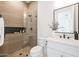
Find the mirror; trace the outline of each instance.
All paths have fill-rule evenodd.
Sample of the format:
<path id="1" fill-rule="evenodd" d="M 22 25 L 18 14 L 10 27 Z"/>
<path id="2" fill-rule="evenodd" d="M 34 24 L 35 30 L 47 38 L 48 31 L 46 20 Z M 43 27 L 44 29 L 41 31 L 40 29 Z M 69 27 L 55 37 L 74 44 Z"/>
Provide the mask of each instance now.
<path id="1" fill-rule="evenodd" d="M 74 33 L 74 6 L 69 6 L 67 7 L 66 7 L 58 9 L 55 10 L 54 13 L 55 18 L 54 19 L 55 23 L 59 24 L 58 25 L 57 32 L 61 32 L 70 33 Z"/>

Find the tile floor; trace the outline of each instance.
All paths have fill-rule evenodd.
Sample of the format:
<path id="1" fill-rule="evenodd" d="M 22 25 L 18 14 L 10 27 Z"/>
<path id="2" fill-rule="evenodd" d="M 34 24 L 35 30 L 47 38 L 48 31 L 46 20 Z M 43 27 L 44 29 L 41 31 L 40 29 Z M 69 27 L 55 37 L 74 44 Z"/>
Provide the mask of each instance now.
<path id="1" fill-rule="evenodd" d="M 24 48 L 13 53 L 7 56 L 8 57 L 28 57 L 30 52 L 31 47 L 28 46 Z"/>
<path id="2" fill-rule="evenodd" d="M 7 57 L 30 57 L 29 53 L 30 54 L 31 47 L 29 46 L 26 47 L 17 51 L 13 53 L 8 55 Z M 47 52 L 45 51 L 47 51 L 46 47 L 42 48 L 46 50 L 43 50 L 43 52 L 44 56 L 42 57 L 47 57 Z"/>

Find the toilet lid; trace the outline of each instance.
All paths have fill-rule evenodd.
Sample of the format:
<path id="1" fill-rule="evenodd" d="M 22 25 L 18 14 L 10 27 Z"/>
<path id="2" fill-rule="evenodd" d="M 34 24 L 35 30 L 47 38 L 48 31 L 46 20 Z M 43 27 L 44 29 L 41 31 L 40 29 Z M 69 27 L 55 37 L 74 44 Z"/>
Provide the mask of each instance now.
<path id="1" fill-rule="evenodd" d="M 31 53 L 36 52 L 38 52 L 42 50 L 42 47 L 40 46 L 36 46 L 31 49 Z"/>

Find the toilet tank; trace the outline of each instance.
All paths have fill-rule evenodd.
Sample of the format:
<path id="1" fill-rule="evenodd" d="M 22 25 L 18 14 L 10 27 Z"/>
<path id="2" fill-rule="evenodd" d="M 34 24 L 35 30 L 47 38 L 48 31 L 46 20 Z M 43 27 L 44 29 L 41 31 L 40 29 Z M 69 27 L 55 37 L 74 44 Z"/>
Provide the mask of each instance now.
<path id="1" fill-rule="evenodd" d="M 42 46 L 40 47 L 44 47 L 46 44 L 46 39 L 44 38 L 39 38 L 37 41 L 37 45 Z"/>

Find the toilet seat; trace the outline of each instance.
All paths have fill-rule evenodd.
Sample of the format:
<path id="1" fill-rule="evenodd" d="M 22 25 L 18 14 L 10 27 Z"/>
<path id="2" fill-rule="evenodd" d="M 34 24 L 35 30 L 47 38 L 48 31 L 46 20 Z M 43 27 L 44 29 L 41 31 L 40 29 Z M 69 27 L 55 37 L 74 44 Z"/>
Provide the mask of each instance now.
<path id="1" fill-rule="evenodd" d="M 36 46 L 32 48 L 31 51 L 32 52 L 37 52 L 41 50 L 43 48 L 40 46 Z"/>
<path id="2" fill-rule="evenodd" d="M 43 48 L 40 46 L 36 46 L 32 48 L 30 52 L 30 56 L 36 57 L 40 56 L 38 57 L 43 56 Z"/>
<path id="3" fill-rule="evenodd" d="M 43 38 L 41 39 L 39 39 L 37 43 L 37 46 L 33 47 L 30 52 L 30 56 L 35 57 L 43 57 L 44 55 L 44 48 L 46 44 L 46 40 Z"/>

